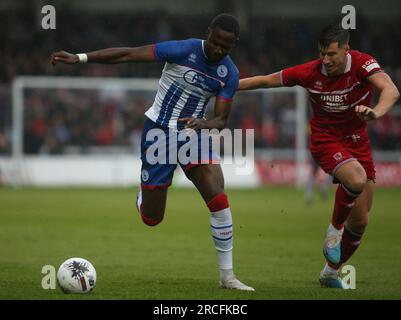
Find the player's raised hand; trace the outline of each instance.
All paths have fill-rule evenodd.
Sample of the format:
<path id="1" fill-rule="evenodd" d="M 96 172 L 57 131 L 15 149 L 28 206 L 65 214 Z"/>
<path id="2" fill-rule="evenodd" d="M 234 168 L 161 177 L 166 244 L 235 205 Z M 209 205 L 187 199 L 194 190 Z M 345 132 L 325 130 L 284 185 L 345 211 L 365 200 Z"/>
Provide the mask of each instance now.
<path id="1" fill-rule="evenodd" d="M 50 62 L 54 67 L 57 63 L 74 64 L 79 62 L 79 59 L 77 55 L 75 54 L 69 53 L 65 51 L 59 51 L 52 53 L 50 58 Z"/>
<path id="2" fill-rule="evenodd" d="M 356 112 L 358 117 L 362 120 L 368 121 L 373 120 L 378 118 L 377 114 L 376 113 L 372 108 L 362 105 L 359 105 L 355 107 L 355 112 Z"/>

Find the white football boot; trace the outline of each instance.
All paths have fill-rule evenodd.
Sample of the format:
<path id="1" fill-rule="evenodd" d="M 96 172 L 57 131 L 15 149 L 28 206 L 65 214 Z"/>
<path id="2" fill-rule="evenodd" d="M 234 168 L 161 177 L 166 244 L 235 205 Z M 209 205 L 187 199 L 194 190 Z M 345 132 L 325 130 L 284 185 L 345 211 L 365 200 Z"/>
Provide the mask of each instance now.
<path id="1" fill-rule="evenodd" d="M 321 285 L 328 288 L 345 289 L 349 289 L 349 286 L 343 281 L 339 275 L 339 271 L 331 268 L 326 264 L 320 274 L 319 281 Z"/>
<path id="2" fill-rule="evenodd" d="M 238 280 L 235 276 L 236 275 L 229 275 L 229 276 L 222 278 L 219 283 L 221 288 L 228 289 L 232 289 L 246 291 L 255 291 L 255 289 L 251 287 L 244 284 Z"/>

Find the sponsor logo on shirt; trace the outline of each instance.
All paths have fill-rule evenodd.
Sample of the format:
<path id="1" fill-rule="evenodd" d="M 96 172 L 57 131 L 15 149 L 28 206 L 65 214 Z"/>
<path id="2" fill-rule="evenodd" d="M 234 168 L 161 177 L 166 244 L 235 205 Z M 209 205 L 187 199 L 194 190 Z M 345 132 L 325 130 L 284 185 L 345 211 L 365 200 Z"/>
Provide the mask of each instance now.
<path id="1" fill-rule="evenodd" d="M 321 95 L 321 100 L 325 102 L 332 103 L 341 104 L 345 102 L 348 94 L 344 94 L 340 95 Z"/>
<path id="2" fill-rule="evenodd" d="M 188 70 L 183 76 L 185 82 L 200 88 L 204 90 L 209 92 L 213 92 L 212 88 L 207 84 L 207 80 L 205 76 L 198 72 L 194 70 Z"/>
<path id="3" fill-rule="evenodd" d="M 322 82 L 318 80 L 318 81 L 315 82 L 314 87 L 315 89 L 322 90 Z"/>
<path id="4" fill-rule="evenodd" d="M 344 111 L 350 108 L 350 105 L 346 104 L 348 94 L 334 95 L 322 94 L 321 97 L 321 101 L 325 103 L 322 106 L 323 109 L 328 112 L 339 112 Z"/>
<path id="5" fill-rule="evenodd" d="M 188 60 L 191 62 L 196 63 L 197 55 L 193 53 L 192 52 L 189 56 Z"/>

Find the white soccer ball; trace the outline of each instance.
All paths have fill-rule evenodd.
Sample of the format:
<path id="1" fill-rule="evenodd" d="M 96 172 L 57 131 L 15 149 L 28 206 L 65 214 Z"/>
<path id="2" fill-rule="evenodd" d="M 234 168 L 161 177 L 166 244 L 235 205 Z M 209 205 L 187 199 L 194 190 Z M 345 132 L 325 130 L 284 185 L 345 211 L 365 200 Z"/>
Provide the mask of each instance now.
<path id="1" fill-rule="evenodd" d="M 96 277 L 97 279 L 96 271 L 94 267 L 88 260 L 81 258 L 70 258 L 62 263 L 58 270 L 57 274 L 57 278 L 58 284 L 62 291 L 66 293 L 87 293 L 92 291 L 96 284 Z"/>

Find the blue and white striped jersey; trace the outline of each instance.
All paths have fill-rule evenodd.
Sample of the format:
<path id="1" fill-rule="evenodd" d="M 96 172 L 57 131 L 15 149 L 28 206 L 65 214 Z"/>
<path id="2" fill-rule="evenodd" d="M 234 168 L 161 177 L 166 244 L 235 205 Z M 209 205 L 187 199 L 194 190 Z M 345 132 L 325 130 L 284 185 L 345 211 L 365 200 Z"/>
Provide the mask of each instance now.
<path id="1" fill-rule="evenodd" d="M 229 55 L 218 62 L 213 64 L 209 63 L 204 51 L 204 41 L 199 39 L 189 39 L 187 40 L 162 42 L 154 45 L 154 51 L 155 61 L 166 62 L 160 79 L 157 93 L 153 104 L 144 115 L 161 126 L 181 130 L 185 124 L 180 122 L 177 123 L 177 119 L 186 117 L 203 118 L 209 99 L 214 96 L 231 101 L 238 87 L 239 77 L 239 72 Z"/>

